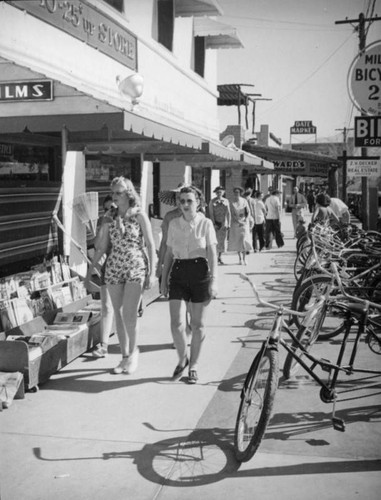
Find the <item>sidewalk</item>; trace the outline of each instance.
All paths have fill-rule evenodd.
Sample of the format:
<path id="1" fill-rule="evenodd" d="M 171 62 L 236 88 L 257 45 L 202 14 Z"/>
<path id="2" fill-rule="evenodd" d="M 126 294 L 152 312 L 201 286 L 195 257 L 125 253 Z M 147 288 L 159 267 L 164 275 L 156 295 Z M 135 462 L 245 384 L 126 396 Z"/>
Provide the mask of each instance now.
<path id="1" fill-rule="evenodd" d="M 292 273 L 295 253 L 291 216 L 285 213 L 282 221 L 285 240 L 284 248 L 248 255 L 248 267 L 239 266 L 237 254 L 226 254 L 224 266 L 219 266 L 220 296 L 212 302 L 207 323 L 207 333 L 199 368 L 199 383 L 193 387 L 183 380 L 173 383 L 170 379 L 177 360 L 170 333 L 168 302 L 161 299 L 149 304 L 140 321 L 140 360 L 138 370 L 132 375 L 112 375 L 109 370 L 118 364 L 120 356 L 116 338 L 112 338 L 109 357 L 95 361 L 88 353 L 77 359 L 55 375 L 34 394 L 28 393 L 0 415 L 0 500 L 101 500 L 250 499 L 257 498 L 273 500 L 281 495 L 282 499 L 347 499 L 375 500 L 379 498 L 381 461 L 380 384 L 371 390 L 356 391 L 349 378 L 346 388 L 349 397 L 336 408 L 347 420 L 347 432 L 339 433 L 330 426 L 331 406 L 321 402 L 315 384 L 301 372 L 294 380 L 281 383 L 272 420 L 265 438 L 253 460 L 238 467 L 232 449 L 235 422 L 242 384 L 247 370 L 271 322 L 270 312 L 256 306 L 248 285 L 239 278 L 242 270 L 252 276 L 265 300 L 289 304 L 295 280 Z M 369 366 L 380 359 L 362 345 L 360 356 Z M 327 350 L 338 348 L 334 343 L 316 345 L 327 358 Z"/>

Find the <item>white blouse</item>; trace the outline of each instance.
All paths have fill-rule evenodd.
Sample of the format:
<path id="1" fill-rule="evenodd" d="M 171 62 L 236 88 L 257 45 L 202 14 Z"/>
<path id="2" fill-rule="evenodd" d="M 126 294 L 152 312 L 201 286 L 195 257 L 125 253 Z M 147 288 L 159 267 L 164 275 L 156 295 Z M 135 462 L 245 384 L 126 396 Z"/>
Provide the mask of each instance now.
<path id="1" fill-rule="evenodd" d="M 174 219 L 170 221 L 169 225 L 167 241 L 167 246 L 171 248 L 175 259 L 182 259 L 207 258 L 207 247 L 217 244 L 217 240 L 214 227 L 212 221 L 204 216 L 203 214 L 197 213 L 194 219 L 188 223 L 183 216 Z"/>

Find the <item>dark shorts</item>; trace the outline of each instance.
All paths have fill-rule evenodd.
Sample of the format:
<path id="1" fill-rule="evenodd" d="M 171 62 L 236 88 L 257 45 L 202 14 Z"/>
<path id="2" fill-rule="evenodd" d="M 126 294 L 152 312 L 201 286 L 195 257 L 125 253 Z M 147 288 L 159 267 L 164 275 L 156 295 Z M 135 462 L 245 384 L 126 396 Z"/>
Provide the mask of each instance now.
<path id="1" fill-rule="evenodd" d="M 173 264 L 170 276 L 169 285 L 169 300 L 183 300 L 187 302 L 200 303 L 205 302 L 211 299 L 209 288 L 211 278 L 207 260 L 203 258 L 197 258 L 195 259 L 176 259 Z"/>

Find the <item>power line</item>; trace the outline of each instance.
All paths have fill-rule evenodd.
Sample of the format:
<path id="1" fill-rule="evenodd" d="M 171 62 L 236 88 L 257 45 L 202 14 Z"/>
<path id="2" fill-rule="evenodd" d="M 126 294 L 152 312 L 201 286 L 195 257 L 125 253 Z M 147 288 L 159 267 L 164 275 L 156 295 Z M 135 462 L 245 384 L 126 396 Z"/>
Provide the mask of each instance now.
<path id="1" fill-rule="evenodd" d="M 289 97 L 294 93 L 303 85 L 313 77 L 331 58 L 352 38 L 352 32 L 351 35 L 341 44 L 311 73 L 301 82 L 292 90 L 287 94 L 282 97 L 278 100 L 277 101 L 274 106 L 267 109 L 267 111 L 271 111 L 277 108 L 279 104 Z"/>

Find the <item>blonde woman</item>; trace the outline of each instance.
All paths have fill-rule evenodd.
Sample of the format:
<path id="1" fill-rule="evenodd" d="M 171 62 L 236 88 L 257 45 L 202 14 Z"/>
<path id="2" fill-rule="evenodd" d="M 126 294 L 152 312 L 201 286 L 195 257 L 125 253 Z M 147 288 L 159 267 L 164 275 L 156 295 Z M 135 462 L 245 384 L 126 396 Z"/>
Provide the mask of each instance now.
<path id="1" fill-rule="evenodd" d="M 131 181 L 123 177 L 116 177 L 111 184 L 112 198 L 117 208 L 110 222 L 103 224 L 97 249 L 88 272 L 90 276 L 94 266 L 111 244 L 111 249 L 106 263 L 105 280 L 111 299 L 115 316 L 116 329 L 122 354 L 122 359 L 118 366 L 113 369 L 113 373 L 132 373 L 137 369 L 139 350 L 137 344 L 137 325 L 138 309 L 144 288 L 151 288 L 155 278 L 155 250 L 152 232 L 148 217 L 142 210 L 139 197 Z"/>

